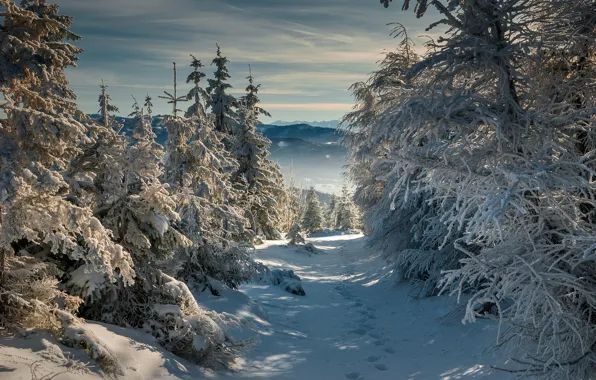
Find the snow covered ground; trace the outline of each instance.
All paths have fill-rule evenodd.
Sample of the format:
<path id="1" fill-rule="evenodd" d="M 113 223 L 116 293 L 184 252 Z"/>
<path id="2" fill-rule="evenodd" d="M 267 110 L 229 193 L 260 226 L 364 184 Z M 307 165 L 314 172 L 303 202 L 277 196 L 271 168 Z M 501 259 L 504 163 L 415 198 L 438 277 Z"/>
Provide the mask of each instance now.
<path id="1" fill-rule="evenodd" d="M 513 378 L 511 374 L 492 371 L 488 365 L 501 363 L 498 355 L 490 347 L 496 335 L 496 323 L 483 320 L 473 325 L 462 325 L 457 317 L 452 317 L 453 301 L 443 297 L 415 300 L 410 297 L 411 287 L 396 284 L 390 269 L 379 255 L 364 247 L 365 238 L 360 235 L 338 235 L 308 239 L 324 252 L 313 256 L 301 249 L 285 247 L 281 241 L 271 241 L 258 248 L 256 258 L 274 269 L 292 269 L 302 280 L 306 297 L 293 295 L 276 286 L 251 284 L 243 286 L 240 292 L 225 290 L 219 298 L 203 293 L 196 297 L 204 306 L 246 318 L 253 324 L 253 330 L 234 331 L 232 335 L 240 339 L 259 336 L 262 341 L 237 362 L 238 372 L 215 375 L 160 349 L 151 337 L 139 332 L 101 324 L 90 324 L 94 334 L 101 336 L 126 369 L 125 379 L 192 379 L 201 378 L 236 379 L 285 379 L 300 380 L 335 379 L 414 380 L 437 379 L 443 380 L 474 379 L 506 380 Z M 63 347 L 46 335 L 36 334 L 26 339 L 0 339 L 0 380 L 41 379 L 43 375 L 65 371 L 73 360 L 88 361 L 84 353 Z M 74 372 L 58 375 L 55 380 L 98 378 L 96 373 L 80 374 Z M 31 375 L 31 368 L 38 366 L 38 375 Z"/>

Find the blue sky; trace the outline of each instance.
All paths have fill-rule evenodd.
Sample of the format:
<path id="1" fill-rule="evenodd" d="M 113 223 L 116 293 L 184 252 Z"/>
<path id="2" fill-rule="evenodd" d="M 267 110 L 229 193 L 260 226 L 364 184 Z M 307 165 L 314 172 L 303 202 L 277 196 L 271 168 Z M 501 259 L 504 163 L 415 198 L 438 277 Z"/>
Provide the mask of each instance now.
<path id="1" fill-rule="evenodd" d="M 352 98 L 348 88 L 353 82 L 365 80 L 384 50 L 392 50 L 396 42 L 389 36 L 390 28 L 387 23 L 398 21 L 405 25 L 413 36 L 425 34 L 424 28 L 431 20 L 417 20 L 412 12 L 402 12 L 398 3 L 385 10 L 376 0 L 57 0 L 62 12 L 75 18 L 73 30 L 84 38 L 76 44 L 86 50 L 81 56 L 79 67 L 68 72 L 72 88 L 78 93 L 80 107 L 87 112 L 97 112 L 98 83 L 103 79 L 122 114 L 129 112 L 132 103 L 131 94 L 141 100 L 147 92 L 152 96 L 158 113 L 167 113 L 170 107 L 156 97 L 172 87 L 172 61 L 178 63 L 180 88 L 185 92 L 189 87 L 183 83 L 188 73 L 191 53 L 208 65 L 214 56 L 217 42 L 231 62 L 230 67 L 234 92 L 240 93 L 244 90 L 249 63 L 258 83 L 262 83 L 261 100 L 274 119 L 307 121 L 337 119 L 351 108 Z M 214 67 L 208 66 L 204 70 L 210 77 Z"/>

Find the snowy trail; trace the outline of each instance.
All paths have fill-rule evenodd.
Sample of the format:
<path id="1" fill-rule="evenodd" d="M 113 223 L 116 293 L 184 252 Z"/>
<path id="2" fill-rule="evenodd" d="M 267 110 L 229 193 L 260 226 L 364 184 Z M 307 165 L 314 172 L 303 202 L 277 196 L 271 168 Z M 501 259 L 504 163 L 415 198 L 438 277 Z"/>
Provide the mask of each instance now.
<path id="1" fill-rule="evenodd" d="M 247 356 L 242 371 L 232 376 L 221 376 L 226 379 L 238 378 L 261 379 L 375 379 L 408 380 L 431 379 L 510 379 L 510 375 L 501 372 L 491 373 L 489 365 L 499 362 L 487 349 L 494 339 L 496 326 L 491 322 L 483 321 L 473 325 L 462 325 L 457 318 L 447 322 L 439 320 L 453 309 L 453 302 L 442 297 L 415 301 L 408 297 L 409 287 L 397 286 L 383 259 L 364 247 L 364 238 L 359 234 L 308 239 L 325 252 L 321 254 L 309 256 L 306 252 L 281 246 L 282 242 L 269 242 L 257 251 L 257 259 L 272 268 L 293 269 L 302 279 L 306 297 L 293 296 L 276 287 L 250 285 L 242 287 L 241 291 L 258 302 L 268 316 L 267 323 L 256 316 L 253 320 L 258 324 L 261 341 Z M 220 310 L 236 312 L 227 306 Z M 244 313 L 248 318 L 250 313 L 245 309 Z M 221 307 L 226 301 L 219 299 Z M 214 309 L 219 307 L 209 302 Z"/>
<path id="2" fill-rule="evenodd" d="M 197 300 L 208 308 L 233 314 L 252 322 L 253 327 L 231 331 L 233 337 L 239 339 L 259 336 L 261 341 L 238 360 L 237 373 L 215 374 L 175 356 L 158 345 L 153 337 L 140 331 L 91 322 L 86 325 L 117 355 L 125 370 L 124 379 L 150 380 L 157 379 L 186 380 L 206 378 L 226 379 L 347 380 L 466 380 L 471 379 L 504 380 L 514 379 L 512 375 L 501 372 L 491 372 L 489 365 L 501 363 L 490 347 L 494 340 L 497 326 L 491 321 L 483 321 L 470 325 L 462 325 L 457 318 L 445 318 L 454 308 L 453 301 L 442 297 L 414 300 L 409 295 L 411 288 L 406 285 L 397 286 L 389 267 L 379 255 L 364 247 L 365 238 L 359 234 L 308 239 L 324 252 L 310 256 L 303 248 L 286 248 L 283 241 L 268 242 L 257 250 L 256 259 L 268 265 L 272 269 L 292 269 L 301 277 L 306 296 L 302 297 L 286 293 L 280 286 L 251 284 L 242 286 L 240 291 L 222 290 L 220 298 L 205 292 L 197 295 Z M 31 379 L 31 366 L 42 362 L 41 374 L 49 376 L 59 373 L 55 380 L 105 379 L 96 372 L 84 374 L 66 373 L 65 357 L 88 363 L 89 359 L 84 351 L 66 348 L 47 334 L 37 333 L 25 339 L 0 337 L 0 379 L 15 380 Z"/>

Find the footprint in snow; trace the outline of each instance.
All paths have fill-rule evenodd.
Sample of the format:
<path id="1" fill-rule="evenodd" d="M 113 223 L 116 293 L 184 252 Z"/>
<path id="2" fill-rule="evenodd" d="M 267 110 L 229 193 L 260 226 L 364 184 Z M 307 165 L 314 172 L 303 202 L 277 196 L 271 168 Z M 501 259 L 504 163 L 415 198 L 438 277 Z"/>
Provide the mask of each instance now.
<path id="1" fill-rule="evenodd" d="M 380 363 L 376 364 L 375 363 L 375 367 L 379 370 L 384 371 L 388 370 L 388 369 L 387 365 Z"/>
<path id="2" fill-rule="evenodd" d="M 388 353 L 392 354 L 396 353 L 396 350 L 390 347 L 389 347 L 384 350 L 384 351 Z"/>
<path id="3" fill-rule="evenodd" d="M 345 374 L 345 376 L 347 379 L 354 380 L 358 379 L 360 377 L 360 373 L 358 372 L 352 372 L 348 374 Z"/>

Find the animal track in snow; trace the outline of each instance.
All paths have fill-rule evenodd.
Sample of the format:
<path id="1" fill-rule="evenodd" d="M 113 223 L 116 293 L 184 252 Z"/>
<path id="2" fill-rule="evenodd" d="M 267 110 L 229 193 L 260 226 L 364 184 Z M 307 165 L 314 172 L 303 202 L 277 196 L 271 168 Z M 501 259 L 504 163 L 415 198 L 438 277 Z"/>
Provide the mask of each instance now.
<path id="1" fill-rule="evenodd" d="M 380 363 L 373 365 L 379 370 L 384 371 L 388 370 L 388 369 L 387 365 Z"/>

